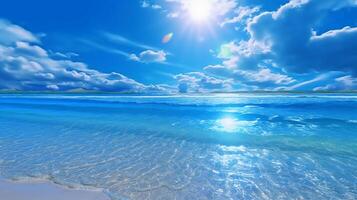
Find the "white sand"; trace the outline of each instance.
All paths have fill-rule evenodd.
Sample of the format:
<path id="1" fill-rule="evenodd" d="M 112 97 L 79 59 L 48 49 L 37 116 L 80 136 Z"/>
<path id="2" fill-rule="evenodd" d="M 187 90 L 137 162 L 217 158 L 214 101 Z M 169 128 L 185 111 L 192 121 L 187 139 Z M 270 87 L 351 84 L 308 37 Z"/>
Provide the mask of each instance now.
<path id="1" fill-rule="evenodd" d="M 3 200 L 110 200 L 106 195 L 101 192 L 93 191 L 79 190 L 75 190 L 67 189 L 63 187 L 47 182 L 31 183 L 15 182 L 3 180 L 0 179 L 0 199 Z"/>

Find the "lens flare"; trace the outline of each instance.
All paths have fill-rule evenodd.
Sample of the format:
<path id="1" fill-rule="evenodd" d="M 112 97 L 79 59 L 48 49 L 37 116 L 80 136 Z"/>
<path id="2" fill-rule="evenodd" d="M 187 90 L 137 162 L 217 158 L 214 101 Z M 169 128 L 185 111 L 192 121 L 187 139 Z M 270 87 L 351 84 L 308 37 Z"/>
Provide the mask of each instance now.
<path id="1" fill-rule="evenodd" d="M 166 43 L 170 42 L 174 34 L 172 32 L 167 34 L 163 37 L 162 42 L 162 43 Z"/>

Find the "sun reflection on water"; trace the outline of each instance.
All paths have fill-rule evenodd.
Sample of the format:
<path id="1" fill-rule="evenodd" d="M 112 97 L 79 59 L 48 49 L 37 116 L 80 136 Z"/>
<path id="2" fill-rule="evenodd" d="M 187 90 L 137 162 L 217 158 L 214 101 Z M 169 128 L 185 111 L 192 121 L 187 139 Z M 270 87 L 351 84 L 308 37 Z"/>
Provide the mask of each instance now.
<path id="1" fill-rule="evenodd" d="M 237 119 L 230 117 L 227 117 L 220 119 L 216 121 L 216 129 L 221 130 L 219 131 L 229 132 L 233 132 L 237 130 L 238 126 L 239 123 L 238 123 Z"/>
<path id="2" fill-rule="evenodd" d="M 212 128 L 213 129 L 217 131 L 224 132 L 234 133 L 235 132 L 243 132 L 248 128 L 253 126 L 256 125 L 256 124 L 258 120 L 250 121 L 240 120 L 234 117 L 228 116 L 229 117 L 224 117 L 217 120 L 215 122 Z"/>

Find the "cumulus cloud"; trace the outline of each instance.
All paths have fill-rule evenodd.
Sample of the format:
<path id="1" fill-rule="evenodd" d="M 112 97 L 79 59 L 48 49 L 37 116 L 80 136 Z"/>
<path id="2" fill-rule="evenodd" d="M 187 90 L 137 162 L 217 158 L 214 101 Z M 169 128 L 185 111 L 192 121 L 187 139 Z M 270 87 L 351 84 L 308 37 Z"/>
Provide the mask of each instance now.
<path id="1" fill-rule="evenodd" d="M 255 71 L 236 71 L 237 75 L 239 75 L 244 79 L 246 83 L 270 83 L 278 85 L 286 85 L 294 82 L 296 81 L 292 78 L 286 75 L 275 73 L 273 73 L 270 69 L 266 68 Z"/>
<path id="2" fill-rule="evenodd" d="M 308 88 L 318 90 L 350 90 L 355 89 L 355 78 L 357 74 L 357 27 L 348 26 L 337 29 L 325 31 L 316 31 L 323 21 L 324 17 L 331 14 L 335 11 L 346 8 L 357 6 L 357 1 L 353 0 L 340 1 L 336 0 L 321 1 L 317 0 L 291 0 L 275 11 L 263 12 L 253 17 L 258 10 L 244 10 L 235 17 L 226 19 L 221 25 L 229 23 L 235 23 L 247 17 L 246 31 L 249 39 L 239 41 L 235 40 L 222 45 L 216 57 L 222 60 L 222 65 L 211 65 L 204 68 L 205 72 L 211 75 L 234 80 L 234 83 L 239 83 L 264 89 L 283 90 L 292 90 Z"/>
<path id="3" fill-rule="evenodd" d="M 18 46 L 6 46 L 0 45 L 0 76 L 3 80 L 0 84 L 1 89 L 26 90 L 47 90 L 51 89 L 60 90 L 67 90 L 80 88 L 90 90 L 119 91 L 143 91 L 145 86 L 118 73 L 102 73 L 98 71 L 89 69 L 86 64 L 79 62 L 75 62 L 68 60 L 54 60 L 47 56 L 35 56 L 40 47 L 26 44 L 27 48 L 25 53 L 21 51 Z M 43 48 L 41 51 L 45 51 Z"/>
<path id="4" fill-rule="evenodd" d="M 283 85 L 288 85 L 295 82 L 295 79 L 286 75 L 278 73 L 273 73 L 270 69 L 266 68 L 262 68 L 256 71 L 250 70 L 241 70 L 234 67 L 225 66 L 221 65 L 211 65 L 204 68 L 204 70 L 208 72 L 217 76 L 228 78 L 232 79 L 235 82 L 239 82 L 246 85 L 251 85 L 263 88 L 268 87 Z"/>
<path id="5" fill-rule="evenodd" d="M 31 42 L 33 42 L 38 43 L 39 41 L 38 37 L 33 34 L 32 33 L 17 25 L 15 25 L 5 20 L 1 19 L 0 20 L 0 43 L 7 45 L 11 44 L 18 41 Z"/>
<path id="6" fill-rule="evenodd" d="M 260 11 L 260 7 L 256 6 L 254 7 L 244 6 L 240 6 L 234 10 L 235 16 L 231 18 L 225 18 L 221 24 L 220 24 L 222 27 L 228 24 L 243 23 L 243 24 L 250 20 L 252 17 Z"/>
<path id="7" fill-rule="evenodd" d="M 247 28 L 250 38 L 249 40 L 240 42 L 238 46 L 239 51 L 233 55 L 237 57 L 235 64 L 241 68 L 248 68 L 257 67 L 259 63 L 265 60 L 271 60 L 288 72 L 305 73 L 315 71 L 321 72 L 336 71 L 342 71 L 350 73 L 354 76 L 357 75 L 357 27 L 346 27 L 339 29 L 333 30 L 317 35 L 315 29 L 319 24 L 325 15 L 332 11 L 356 5 L 356 0 L 350 0 L 343 1 L 337 0 L 328 0 L 324 1 L 314 0 L 291 0 L 290 2 L 282 6 L 277 10 L 273 12 L 263 12 L 248 23 Z"/>
<path id="8" fill-rule="evenodd" d="M 232 88 L 232 80 L 228 79 L 224 80 L 209 76 L 201 72 L 189 72 L 191 73 L 179 74 L 174 77 L 178 82 L 178 89 L 180 93 L 197 92 L 202 92 L 221 91 L 230 91 Z"/>
<path id="9" fill-rule="evenodd" d="M 264 44 L 257 42 L 253 40 L 247 41 L 239 41 L 241 42 L 233 41 L 221 45 L 220 51 L 217 57 L 223 60 L 223 64 L 230 67 L 238 67 L 241 69 L 249 69 L 256 68 L 262 63 L 266 61 L 271 59 L 269 56 L 270 48 Z"/>
<path id="10" fill-rule="evenodd" d="M 153 91 L 157 91 L 163 89 L 163 87 L 155 86 L 147 86 L 116 72 L 108 73 L 103 73 L 89 68 L 85 63 L 72 61 L 68 59 L 55 59 L 51 58 L 46 50 L 35 44 L 40 41 L 30 32 L 20 27 L 9 22 L 0 21 L 0 32 L 1 36 L 0 45 L 0 89 L 21 90 L 61 90 L 84 89 L 89 90 L 138 92 Z"/>
<path id="11" fill-rule="evenodd" d="M 138 55 L 132 54 L 130 55 L 130 59 L 136 61 L 146 63 L 158 62 L 162 62 L 166 61 L 167 52 L 162 51 L 147 50 L 142 52 Z"/>
<path id="12" fill-rule="evenodd" d="M 16 49 L 15 47 L 16 53 L 29 56 L 36 57 L 48 57 L 47 51 L 36 45 L 30 45 L 30 44 L 26 42 L 22 42 L 20 41 L 15 43 Z"/>

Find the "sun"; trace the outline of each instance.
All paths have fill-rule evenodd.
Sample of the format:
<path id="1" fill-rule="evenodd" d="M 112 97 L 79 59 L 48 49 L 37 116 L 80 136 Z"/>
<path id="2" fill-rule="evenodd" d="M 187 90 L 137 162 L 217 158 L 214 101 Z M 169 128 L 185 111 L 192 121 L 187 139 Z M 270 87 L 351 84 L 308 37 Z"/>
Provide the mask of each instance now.
<path id="1" fill-rule="evenodd" d="M 190 0 L 192 1 L 188 1 L 186 5 L 186 9 L 188 12 L 188 14 L 192 21 L 200 23 L 201 22 L 203 22 L 209 20 L 212 9 L 212 2 L 209 0 Z"/>

